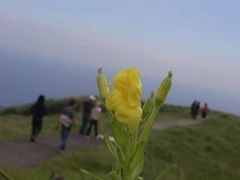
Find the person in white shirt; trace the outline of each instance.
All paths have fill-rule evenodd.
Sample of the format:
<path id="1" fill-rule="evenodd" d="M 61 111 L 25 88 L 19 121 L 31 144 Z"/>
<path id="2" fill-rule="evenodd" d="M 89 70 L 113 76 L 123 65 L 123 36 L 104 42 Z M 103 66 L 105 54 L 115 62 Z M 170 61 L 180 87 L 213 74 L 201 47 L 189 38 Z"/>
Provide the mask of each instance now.
<path id="1" fill-rule="evenodd" d="M 90 121 L 89 126 L 87 131 L 86 136 L 89 137 L 92 127 L 94 124 L 95 136 L 97 139 L 98 135 L 98 122 L 101 116 L 102 110 L 101 106 L 101 102 L 100 101 L 96 101 L 96 102 L 94 106 L 91 111 L 90 117 Z"/>

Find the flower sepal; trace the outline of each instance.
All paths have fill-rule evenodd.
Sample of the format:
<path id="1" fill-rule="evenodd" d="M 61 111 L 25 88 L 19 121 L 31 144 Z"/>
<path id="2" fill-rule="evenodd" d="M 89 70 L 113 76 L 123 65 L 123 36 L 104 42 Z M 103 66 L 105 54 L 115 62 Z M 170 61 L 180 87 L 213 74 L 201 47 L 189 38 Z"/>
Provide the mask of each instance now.
<path id="1" fill-rule="evenodd" d="M 157 108 L 160 108 L 164 103 L 166 99 L 171 88 L 172 82 L 172 73 L 171 70 L 168 74 L 168 75 L 162 82 L 157 92 L 155 99 L 155 106 L 157 106 Z"/>

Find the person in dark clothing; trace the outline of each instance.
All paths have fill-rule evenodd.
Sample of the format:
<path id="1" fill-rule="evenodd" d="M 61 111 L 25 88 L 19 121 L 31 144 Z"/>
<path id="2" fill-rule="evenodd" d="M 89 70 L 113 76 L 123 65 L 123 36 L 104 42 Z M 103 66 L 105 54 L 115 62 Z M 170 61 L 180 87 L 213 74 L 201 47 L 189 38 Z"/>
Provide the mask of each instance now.
<path id="1" fill-rule="evenodd" d="M 42 120 L 45 115 L 46 115 L 47 111 L 47 109 L 45 103 L 45 99 L 44 95 L 40 95 L 37 100 L 35 104 L 33 105 L 31 109 L 32 117 L 32 131 L 30 140 L 31 142 L 35 142 L 42 128 Z"/>
<path id="2" fill-rule="evenodd" d="M 82 105 L 82 110 L 83 114 L 82 117 L 82 121 L 79 132 L 80 134 L 80 135 L 84 136 L 85 134 L 86 129 L 88 124 L 88 120 L 89 121 L 92 109 L 94 106 L 94 101 L 97 99 L 92 95 L 90 95 L 87 101 L 84 101 Z"/>
<path id="3" fill-rule="evenodd" d="M 200 102 L 196 102 L 196 104 L 194 112 L 194 119 L 197 119 L 200 109 Z"/>
<path id="4" fill-rule="evenodd" d="M 74 124 L 74 120 L 76 112 L 75 113 L 75 109 L 77 105 L 77 101 L 75 99 L 71 99 L 69 102 L 68 106 L 63 109 L 62 114 L 60 118 L 59 122 L 61 126 L 61 142 L 59 146 L 59 151 L 61 151 L 65 150 L 67 141 L 70 134 L 71 129 Z"/>
<path id="5" fill-rule="evenodd" d="M 195 112 L 197 101 L 196 100 L 192 103 L 191 108 L 191 113 L 192 119 L 195 119 Z"/>
<path id="6" fill-rule="evenodd" d="M 204 120 L 207 116 L 208 111 L 209 111 L 208 105 L 209 104 L 205 103 L 203 109 L 202 107 L 201 115 L 202 113 L 202 117 Z"/>

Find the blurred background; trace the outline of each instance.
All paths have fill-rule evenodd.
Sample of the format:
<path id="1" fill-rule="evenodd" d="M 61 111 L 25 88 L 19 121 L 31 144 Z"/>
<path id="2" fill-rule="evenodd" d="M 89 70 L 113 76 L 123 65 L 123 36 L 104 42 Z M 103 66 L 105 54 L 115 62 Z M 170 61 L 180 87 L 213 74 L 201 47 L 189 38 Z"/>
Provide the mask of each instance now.
<path id="1" fill-rule="evenodd" d="M 134 66 L 141 70 L 145 98 L 152 90 L 156 90 L 162 79 L 167 75 L 168 71 L 172 70 L 174 74 L 173 87 L 167 103 L 182 105 L 189 105 L 195 99 L 203 103 L 207 102 L 211 108 L 233 113 L 239 115 L 240 98 L 240 74 L 239 70 L 240 64 L 240 38 L 239 34 L 240 28 L 240 2 L 236 0 L 206 0 L 198 1 L 186 0 L 180 1 L 176 0 L 142 1 L 51 1 L 44 0 L 39 1 L 22 0 L 0 1 L 0 106 L 3 107 L 31 102 L 41 93 L 45 94 L 48 98 L 85 95 L 90 93 L 97 94 L 96 80 L 97 68 L 102 67 L 109 80 L 118 71 L 125 67 Z"/>

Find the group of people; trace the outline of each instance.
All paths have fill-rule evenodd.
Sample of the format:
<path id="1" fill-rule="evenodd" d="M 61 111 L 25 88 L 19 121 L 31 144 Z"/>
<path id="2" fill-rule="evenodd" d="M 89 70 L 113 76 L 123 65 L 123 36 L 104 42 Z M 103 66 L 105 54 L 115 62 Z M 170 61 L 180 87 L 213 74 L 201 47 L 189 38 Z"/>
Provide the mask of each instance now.
<path id="1" fill-rule="evenodd" d="M 84 137 L 89 138 L 89 136 L 91 132 L 92 127 L 94 126 L 95 137 L 98 138 L 98 122 L 100 118 L 102 110 L 101 107 L 101 102 L 94 97 L 96 96 L 90 95 L 87 100 L 83 102 L 81 106 L 82 116 L 82 122 L 79 130 L 79 134 Z M 66 107 L 64 107 L 61 113 L 60 117 L 58 121 L 57 128 L 61 128 L 60 144 L 58 148 L 59 151 L 64 151 L 66 147 L 67 141 L 71 131 L 72 127 L 75 126 L 75 117 L 77 110 L 78 104 L 77 100 L 73 99 L 70 99 Z M 44 95 L 40 95 L 42 96 L 39 96 L 36 102 L 32 107 L 31 109 L 32 117 L 32 131 L 30 139 L 31 142 L 35 142 L 42 128 L 43 117 L 47 114 L 47 107 L 45 103 L 45 99 Z"/>
<path id="2" fill-rule="evenodd" d="M 201 117 L 204 119 L 207 118 L 207 115 L 209 111 L 208 105 L 206 102 L 202 108 L 201 107 L 201 106 L 200 102 L 199 102 L 195 100 L 192 104 L 191 107 L 191 113 L 192 119 L 195 119 L 193 120 L 197 119 L 198 116 L 201 109 Z"/>
<path id="3" fill-rule="evenodd" d="M 94 126 L 95 137 L 98 138 L 98 124 L 101 114 L 102 110 L 100 101 L 96 99 L 96 97 L 92 95 L 89 95 L 88 99 L 84 101 L 81 105 L 82 117 L 81 125 L 79 129 L 79 134 L 84 137 L 89 139 L 90 134 L 93 126 Z M 76 99 L 71 99 L 66 107 L 64 107 L 59 118 L 57 128 L 61 127 L 61 134 L 60 139 L 61 141 L 59 147 L 59 151 L 65 150 L 68 138 L 70 134 L 72 128 L 75 124 L 75 116 L 77 111 L 78 103 Z M 30 140 L 31 142 L 35 142 L 42 128 L 43 118 L 47 113 L 47 108 L 44 95 L 40 95 L 37 100 L 34 104 L 31 109 L 32 117 L 32 130 Z M 201 117 L 206 119 L 209 109 L 206 102 L 202 108 L 200 102 L 194 101 L 191 106 L 191 115 L 193 119 L 197 119 L 197 118 L 201 110 Z"/>

